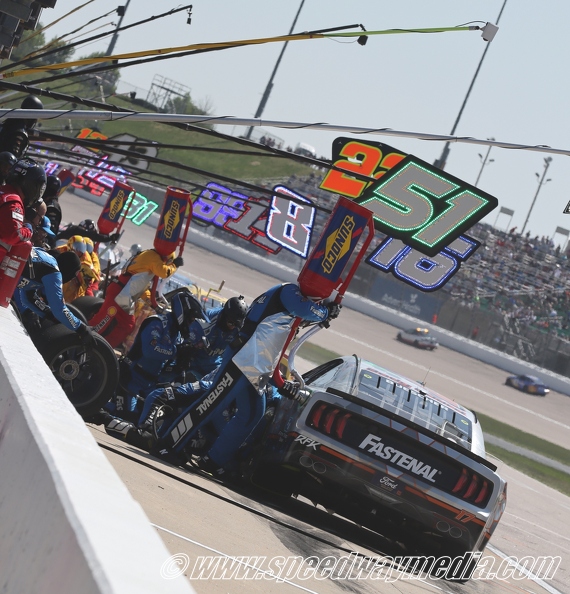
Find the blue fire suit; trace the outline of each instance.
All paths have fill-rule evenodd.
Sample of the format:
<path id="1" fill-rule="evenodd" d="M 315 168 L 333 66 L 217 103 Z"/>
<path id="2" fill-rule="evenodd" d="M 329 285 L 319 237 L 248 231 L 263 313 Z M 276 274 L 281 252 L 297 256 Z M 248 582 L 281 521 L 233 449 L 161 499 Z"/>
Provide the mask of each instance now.
<path id="1" fill-rule="evenodd" d="M 162 433 L 159 447 L 164 446 L 177 454 L 182 451 L 197 426 L 210 421 L 220 434 L 208 452 L 209 458 L 218 466 L 230 469 L 235 463 L 238 449 L 262 418 L 265 412 L 264 388 L 271 379 L 296 317 L 311 322 L 324 322 L 330 313 L 326 306 L 314 303 L 303 296 L 296 284 L 290 283 L 273 287 L 253 301 L 240 334 L 241 345 L 228 348 L 206 394 L 199 398 L 170 425 Z M 222 413 L 231 406 L 234 401 L 238 411 L 228 423 Z"/>
<path id="2" fill-rule="evenodd" d="M 31 252 L 28 266 L 25 267 L 13 297 L 19 311 L 23 314 L 28 310 L 41 318 L 48 318 L 52 316 L 71 330 L 76 331 L 84 324 L 70 310 L 65 304 L 63 296 L 63 285 L 62 276 L 55 258 L 43 249 L 34 247 Z"/>
<path id="3" fill-rule="evenodd" d="M 137 402 L 136 395 L 144 395 L 159 383 L 161 373 L 168 362 L 175 359 L 177 351 L 177 345 L 181 342 L 181 338 L 175 316 L 171 313 L 152 315 L 145 319 L 137 335 L 133 345 L 127 354 L 121 361 L 121 386 L 126 393 L 126 403 L 121 400 L 125 397 L 118 393 L 115 403 L 116 407 L 109 407 L 116 414 L 125 411 L 134 412 Z"/>

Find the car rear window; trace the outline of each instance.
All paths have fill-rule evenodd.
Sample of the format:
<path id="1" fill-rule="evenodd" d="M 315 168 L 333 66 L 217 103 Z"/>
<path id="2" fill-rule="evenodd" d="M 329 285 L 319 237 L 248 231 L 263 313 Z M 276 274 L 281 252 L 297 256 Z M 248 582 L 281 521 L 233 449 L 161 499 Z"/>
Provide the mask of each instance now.
<path id="1" fill-rule="evenodd" d="M 346 392 L 351 391 L 356 374 L 355 362 L 348 363 L 342 359 L 338 359 L 333 361 L 329 362 L 310 372 L 304 376 L 307 383 L 312 388 L 319 388 L 325 390 L 330 387 Z"/>
<path id="2" fill-rule="evenodd" d="M 371 370 L 362 370 L 359 379 L 359 396 L 369 398 L 375 403 L 388 411 L 433 431 L 471 450 L 472 432 L 471 420 L 428 395 L 402 385 Z"/>

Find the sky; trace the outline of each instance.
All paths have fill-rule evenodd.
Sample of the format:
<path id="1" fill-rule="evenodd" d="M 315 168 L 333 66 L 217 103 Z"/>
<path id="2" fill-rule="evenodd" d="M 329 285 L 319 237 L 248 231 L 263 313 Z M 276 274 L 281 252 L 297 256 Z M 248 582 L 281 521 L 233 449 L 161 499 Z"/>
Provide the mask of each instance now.
<path id="1" fill-rule="evenodd" d="M 470 24 L 496 23 L 500 13 L 499 31 L 488 49 L 454 135 L 533 146 L 544 145 L 557 149 L 570 149 L 570 79 L 568 75 L 570 4 L 567 0 L 542 0 L 539 7 L 529 0 L 482 0 L 461 3 L 456 0 L 350 0 L 304 0 L 293 33 L 359 24 L 369 31 L 460 26 Z M 372 36 L 364 47 L 349 39 L 316 39 L 289 43 L 280 62 L 262 119 L 390 129 L 421 134 L 450 135 L 486 47 L 480 31 L 455 31 L 435 34 L 403 34 Z M 486 146 L 452 143 L 445 171 L 473 185 L 480 175 L 478 186 L 498 199 L 499 206 L 516 211 L 512 217 L 496 209 L 483 220 L 502 229 L 516 227 L 521 231 L 536 197 L 526 228 L 534 235 L 553 237 L 555 242 L 564 245 L 568 237 L 555 231 L 557 227 L 570 230 L 570 214 L 562 214 L 570 198 L 570 156 L 552 154 L 544 184 L 540 184 L 549 154 L 520 149 L 513 150 Z M 156 74 L 189 89 L 193 102 L 206 107 L 212 115 L 253 118 L 284 44 L 273 43 L 173 59 L 122 69 L 119 92 L 134 91 L 145 99 Z M 199 43 L 288 35 L 302 0 L 194 0 L 190 26 L 186 11 L 119 34 L 114 54 Z M 47 38 L 62 35 L 110 11 L 128 0 L 94 0 L 45 32 Z M 318 156 L 331 157 L 331 144 L 339 132 L 265 128 L 292 148 L 300 141 L 315 146 Z M 440 157 L 445 142 L 386 136 L 367 136 L 431 163 Z M 183 5 L 179 2 L 142 0 L 129 0 L 123 26 Z M 44 9 L 40 21 L 46 26 L 78 6 L 77 0 L 58 0 L 55 9 Z M 77 49 L 74 58 L 108 49 L 110 37 Z M 85 33 L 106 22 L 110 25 L 89 35 L 112 29 L 119 21 L 115 13 L 84 29 Z M 244 128 L 218 125 L 217 130 L 234 135 L 243 134 Z"/>

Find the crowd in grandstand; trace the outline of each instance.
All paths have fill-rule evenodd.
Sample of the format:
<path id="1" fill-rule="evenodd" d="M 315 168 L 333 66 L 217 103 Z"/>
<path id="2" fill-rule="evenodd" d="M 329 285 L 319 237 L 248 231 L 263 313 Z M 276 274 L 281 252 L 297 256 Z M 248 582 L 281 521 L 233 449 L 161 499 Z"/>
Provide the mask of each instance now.
<path id="1" fill-rule="evenodd" d="M 469 260 L 444 288 L 454 299 L 459 300 L 469 307 L 498 312 L 527 324 L 553 331 L 564 336 L 570 335 L 570 263 L 566 252 L 549 237 L 532 236 L 530 232 L 522 235 L 514 228 L 507 232 L 499 230 L 487 224 L 479 223 L 470 230 L 469 235 L 480 241 L 482 245 Z"/>
<path id="2" fill-rule="evenodd" d="M 467 262 L 463 264 L 460 270 L 442 289 L 453 299 L 470 308 L 496 312 L 518 320 L 523 323 L 554 332 L 563 337 L 570 338 L 570 263 L 567 246 L 555 245 L 551 237 L 534 235 L 529 231 L 522 235 L 515 226 L 507 232 L 484 223 L 477 223 L 467 234 L 481 242 L 481 246 Z M 335 196 L 318 188 L 322 176 L 312 173 L 304 177 L 291 176 L 287 184 L 296 191 L 330 208 L 334 203 Z"/>

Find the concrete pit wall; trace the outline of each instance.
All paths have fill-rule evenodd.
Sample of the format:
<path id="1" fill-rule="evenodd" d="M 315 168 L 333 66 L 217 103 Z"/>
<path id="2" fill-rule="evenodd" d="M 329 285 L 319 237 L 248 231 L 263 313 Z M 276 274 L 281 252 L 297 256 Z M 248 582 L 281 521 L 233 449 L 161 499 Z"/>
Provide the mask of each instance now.
<path id="1" fill-rule="evenodd" d="M 0 308 L 0 592 L 19 594 L 36 592 L 44 594 L 79 593 L 85 594 L 120 593 L 154 594 L 161 592 L 192 594 L 193 590 L 184 577 L 166 581 L 159 573 L 170 554 L 138 504 L 134 501 L 28 337 L 11 309 Z"/>

